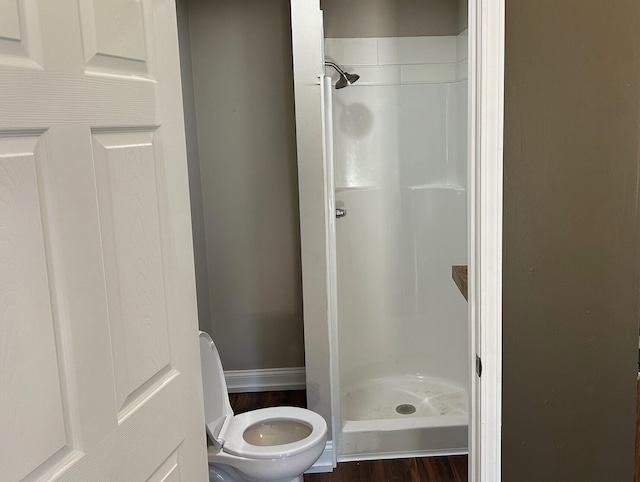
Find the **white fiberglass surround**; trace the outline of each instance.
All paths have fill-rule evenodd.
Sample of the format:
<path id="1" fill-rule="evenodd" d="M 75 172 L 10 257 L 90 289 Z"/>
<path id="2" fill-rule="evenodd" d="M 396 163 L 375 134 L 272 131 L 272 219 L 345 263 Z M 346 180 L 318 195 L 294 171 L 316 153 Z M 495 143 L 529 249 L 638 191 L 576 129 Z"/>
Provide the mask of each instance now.
<path id="1" fill-rule="evenodd" d="M 404 39 L 327 39 L 327 57 L 362 76 L 360 81 L 351 87 L 333 91 L 332 109 L 336 207 L 348 209 L 346 217 L 336 220 L 338 328 L 342 427 L 338 451 L 340 460 L 433 453 L 458 453 L 466 450 L 468 414 L 468 339 L 467 304 L 451 279 L 451 265 L 467 263 L 467 117 L 466 34 L 458 37 L 423 37 Z M 400 404 L 412 404 L 416 411 L 405 416 L 394 410 Z M 413 64 L 401 65 L 407 59 Z"/>

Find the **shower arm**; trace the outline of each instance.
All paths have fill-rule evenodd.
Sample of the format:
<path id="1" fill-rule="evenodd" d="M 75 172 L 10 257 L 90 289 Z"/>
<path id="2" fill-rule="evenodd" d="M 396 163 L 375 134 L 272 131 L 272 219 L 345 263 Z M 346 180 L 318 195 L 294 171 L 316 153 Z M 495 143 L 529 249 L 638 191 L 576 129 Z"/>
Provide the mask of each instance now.
<path id="1" fill-rule="evenodd" d="M 333 62 L 329 61 L 326 61 L 324 62 L 325 66 L 329 66 L 333 68 L 342 76 L 346 77 L 346 72 L 339 67 L 338 65 Z"/>

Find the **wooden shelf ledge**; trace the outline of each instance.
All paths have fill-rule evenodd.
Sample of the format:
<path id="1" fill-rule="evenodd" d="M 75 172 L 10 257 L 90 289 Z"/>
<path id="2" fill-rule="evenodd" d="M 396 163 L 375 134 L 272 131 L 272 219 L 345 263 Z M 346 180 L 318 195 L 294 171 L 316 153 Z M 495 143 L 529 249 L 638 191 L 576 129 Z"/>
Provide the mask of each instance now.
<path id="1" fill-rule="evenodd" d="M 453 265 L 452 268 L 452 277 L 455 283 L 466 300 L 468 300 L 468 265 Z"/>

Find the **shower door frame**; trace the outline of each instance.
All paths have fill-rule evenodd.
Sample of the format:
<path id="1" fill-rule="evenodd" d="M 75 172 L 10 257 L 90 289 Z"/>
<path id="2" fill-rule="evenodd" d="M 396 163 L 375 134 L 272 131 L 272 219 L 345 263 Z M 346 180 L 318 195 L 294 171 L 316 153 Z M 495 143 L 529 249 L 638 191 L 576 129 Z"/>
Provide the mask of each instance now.
<path id="1" fill-rule="evenodd" d="M 504 72 L 504 0 L 469 0 L 469 227 L 469 360 L 470 382 L 469 472 L 471 481 L 496 482 L 501 480 L 502 312 L 502 211 Z M 322 29 L 319 0 L 291 0 L 291 11 L 301 236 L 306 375 L 309 408 L 316 411 L 329 420 L 329 440 L 319 462 L 311 471 L 331 471 L 336 464 L 336 440 L 339 436 L 339 382 L 337 373 L 337 325 L 334 293 L 335 267 L 330 261 L 333 241 L 331 202 L 333 194 L 330 189 L 324 149 L 322 98 Z M 482 378 L 476 375 L 476 353 L 482 362 Z"/>

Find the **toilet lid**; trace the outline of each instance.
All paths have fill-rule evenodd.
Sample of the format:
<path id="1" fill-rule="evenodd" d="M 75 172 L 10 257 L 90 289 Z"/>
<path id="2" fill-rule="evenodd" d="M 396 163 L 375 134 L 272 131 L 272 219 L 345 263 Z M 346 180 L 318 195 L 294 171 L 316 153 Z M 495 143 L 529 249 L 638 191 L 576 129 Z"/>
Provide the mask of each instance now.
<path id="1" fill-rule="evenodd" d="M 273 407 L 243 413 L 227 419 L 219 435 L 219 439 L 223 440 L 223 451 L 230 454 L 247 458 L 264 459 L 285 458 L 302 452 L 313 446 L 326 437 L 327 427 L 324 418 L 312 411 L 296 407 Z M 277 445 L 259 446 L 248 443 L 243 437 L 244 432 L 250 427 L 258 423 L 286 420 L 306 424 L 311 428 L 311 432 L 307 437 L 295 442 Z"/>
<path id="2" fill-rule="evenodd" d="M 218 435 L 226 418 L 233 418 L 233 411 L 230 404 L 228 396 L 226 383 L 222 366 L 218 352 L 210 336 L 206 333 L 201 331 L 199 335 L 200 345 L 201 365 L 203 381 L 205 420 L 208 433 L 213 442 L 218 439 Z"/>

